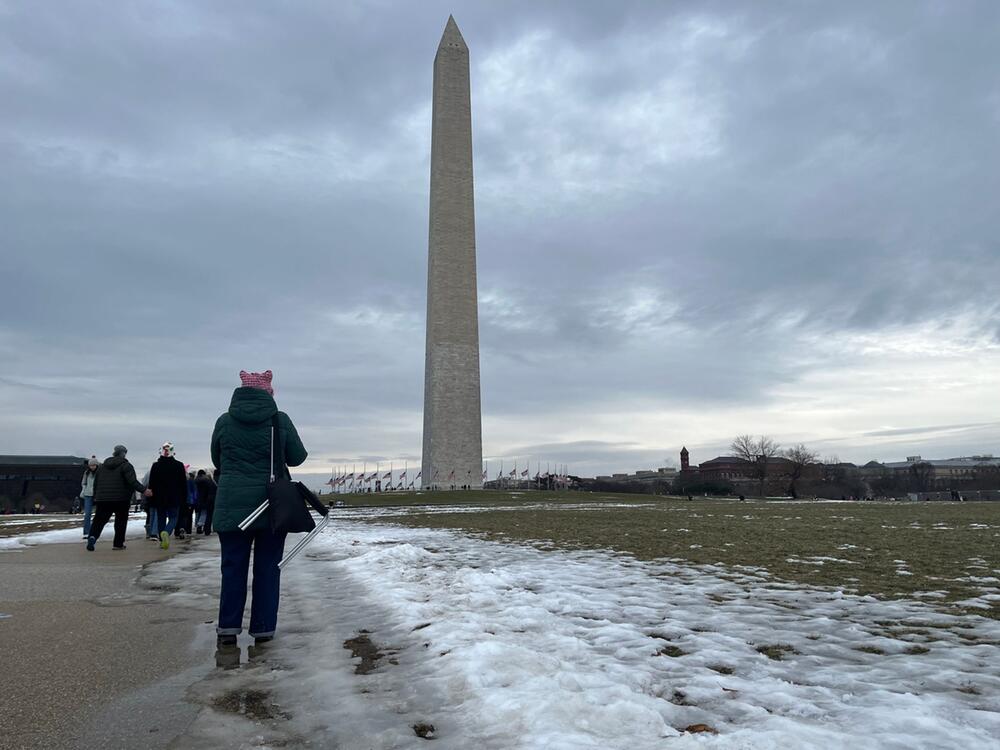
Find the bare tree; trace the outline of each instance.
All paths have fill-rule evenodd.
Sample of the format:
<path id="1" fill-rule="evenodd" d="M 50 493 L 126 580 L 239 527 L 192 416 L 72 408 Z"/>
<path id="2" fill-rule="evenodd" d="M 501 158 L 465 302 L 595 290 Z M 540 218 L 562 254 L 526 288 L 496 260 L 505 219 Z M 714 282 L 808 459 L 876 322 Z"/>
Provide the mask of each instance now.
<path id="1" fill-rule="evenodd" d="M 805 445 L 800 443 L 784 451 L 783 455 L 790 463 L 790 493 L 793 497 L 797 497 L 797 492 L 796 483 L 801 477 L 807 467 L 816 464 L 819 458 L 819 454 L 808 449 Z"/>
<path id="2" fill-rule="evenodd" d="M 764 497 L 764 489 L 770 461 L 780 453 L 780 445 L 771 437 L 762 435 L 756 438 L 748 434 L 736 436 L 730 447 L 735 456 L 744 460 L 751 464 L 751 475 L 759 481 L 760 491 L 760 496 Z"/>
<path id="3" fill-rule="evenodd" d="M 929 490 L 933 481 L 935 470 L 933 465 L 925 461 L 918 461 L 910 466 L 909 471 L 912 485 L 917 492 L 924 492 Z"/>

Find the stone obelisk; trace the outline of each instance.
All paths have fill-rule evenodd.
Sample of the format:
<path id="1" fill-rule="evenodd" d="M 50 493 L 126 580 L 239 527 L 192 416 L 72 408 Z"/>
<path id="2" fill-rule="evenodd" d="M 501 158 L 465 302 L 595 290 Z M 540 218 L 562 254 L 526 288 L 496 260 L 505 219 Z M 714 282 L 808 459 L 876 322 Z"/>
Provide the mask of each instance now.
<path id="1" fill-rule="evenodd" d="M 423 487 L 482 487 L 482 452 L 479 350 L 469 56 L 468 48 L 453 17 L 449 17 L 434 60 L 425 372 L 422 477 Z"/>

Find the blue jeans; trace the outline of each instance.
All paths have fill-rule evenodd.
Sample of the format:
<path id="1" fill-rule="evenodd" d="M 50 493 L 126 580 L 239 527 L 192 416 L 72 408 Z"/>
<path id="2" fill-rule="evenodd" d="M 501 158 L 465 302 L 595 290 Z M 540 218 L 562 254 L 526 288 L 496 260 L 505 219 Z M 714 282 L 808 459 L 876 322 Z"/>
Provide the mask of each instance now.
<path id="1" fill-rule="evenodd" d="M 178 507 L 157 508 L 153 511 L 155 514 L 155 535 L 158 536 L 161 532 L 166 531 L 168 535 L 172 534 L 178 517 Z"/>
<path id="2" fill-rule="evenodd" d="M 83 511 L 84 515 L 83 524 L 83 537 L 89 537 L 91 528 L 93 505 L 94 506 L 93 496 L 83 496 Z"/>
<path id="3" fill-rule="evenodd" d="M 154 507 L 148 507 L 148 524 L 146 528 L 147 536 L 148 537 L 152 538 L 157 536 L 157 509 Z"/>
<path id="4" fill-rule="evenodd" d="M 269 530 L 251 532 L 235 531 L 218 532 L 221 549 L 221 567 L 222 577 L 217 634 L 222 635 L 235 635 L 242 632 L 243 613 L 246 605 L 248 576 L 252 546 L 253 550 L 253 570 L 252 593 L 249 634 L 255 637 L 273 636 L 276 628 L 280 586 L 280 572 L 278 565 L 282 557 L 286 533 L 275 534 Z"/>

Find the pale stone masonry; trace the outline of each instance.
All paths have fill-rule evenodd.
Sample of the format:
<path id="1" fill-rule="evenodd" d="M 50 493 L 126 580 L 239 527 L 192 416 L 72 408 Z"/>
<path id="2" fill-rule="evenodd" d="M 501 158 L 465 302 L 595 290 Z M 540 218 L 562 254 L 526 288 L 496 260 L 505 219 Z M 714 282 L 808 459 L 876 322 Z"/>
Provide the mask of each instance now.
<path id="1" fill-rule="evenodd" d="M 423 487 L 481 486 L 482 456 L 480 378 L 469 61 L 469 50 L 453 18 L 449 17 L 434 60 L 430 201 L 422 477 Z"/>

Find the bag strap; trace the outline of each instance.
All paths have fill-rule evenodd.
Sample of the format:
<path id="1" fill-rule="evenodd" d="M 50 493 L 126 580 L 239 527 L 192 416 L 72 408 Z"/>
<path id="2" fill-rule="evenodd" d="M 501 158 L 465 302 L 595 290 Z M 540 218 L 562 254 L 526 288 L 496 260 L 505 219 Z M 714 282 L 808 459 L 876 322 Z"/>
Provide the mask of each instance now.
<path id="1" fill-rule="evenodd" d="M 271 421 L 270 442 L 270 482 L 274 483 L 275 479 L 274 456 L 274 447 L 276 428 L 277 414 L 274 414 Z"/>
<path id="2" fill-rule="evenodd" d="M 271 473 L 270 482 L 274 482 L 279 473 L 276 468 L 275 455 L 275 444 L 277 441 L 279 433 L 279 419 L 277 411 L 272 417 L 271 422 Z M 287 471 L 282 471 L 279 475 L 283 478 L 287 478 Z M 281 465 L 284 469 L 284 456 L 279 456 Z"/>

